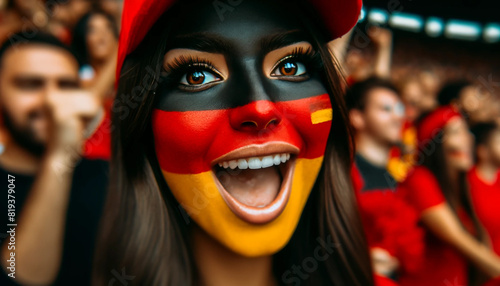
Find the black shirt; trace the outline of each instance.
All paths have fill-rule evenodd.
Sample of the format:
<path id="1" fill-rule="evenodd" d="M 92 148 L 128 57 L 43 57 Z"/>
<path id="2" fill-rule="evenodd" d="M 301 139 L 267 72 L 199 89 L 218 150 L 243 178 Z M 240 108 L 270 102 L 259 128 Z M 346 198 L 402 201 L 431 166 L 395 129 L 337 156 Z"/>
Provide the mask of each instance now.
<path id="1" fill-rule="evenodd" d="M 90 285 L 93 254 L 99 222 L 105 198 L 108 179 L 108 163 L 100 160 L 81 160 L 77 165 L 74 171 L 67 214 L 65 232 L 62 261 L 57 279 L 53 285 Z M 8 175 L 14 176 L 15 192 L 15 212 L 16 224 L 35 177 L 12 173 L 0 167 L 0 184 L 3 184 L 3 191 L 0 200 L 0 243 L 8 243 L 9 238 L 7 231 L 11 228 L 6 225 L 13 222 L 8 222 Z M 4 269 L 0 266 L 0 285 L 17 285 L 16 280 L 8 277 Z"/>
<path id="2" fill-rule="evenodd" d="M 361 192 L 380 191 L 395 191 L 397 182 L 393 177 L 387 170 L 386 168 L 374 165 L 368 161 L 358 153 L 355 156 L 355 163 L 358 170 L 364 182 Z"/>

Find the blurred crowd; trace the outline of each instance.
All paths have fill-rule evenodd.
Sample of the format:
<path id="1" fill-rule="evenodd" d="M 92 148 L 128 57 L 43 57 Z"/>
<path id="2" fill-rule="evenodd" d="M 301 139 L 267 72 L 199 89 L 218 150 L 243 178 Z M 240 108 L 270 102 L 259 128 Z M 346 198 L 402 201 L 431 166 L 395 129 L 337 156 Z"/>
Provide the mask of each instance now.
<path id="1" fill-rule="evenodd" d="M 9 222 L 0 226 L 0 238 L 2 242 L 2 265 L 4 270 L 0 274 L 0 285 L 70 285 L 89 285 L 96 234 L 106 194 L 108 179 L 108 161 L 110 157 L 110 120 L 111 104 L 115 95 L 114 91 L 120 17 L 123 2 L 115 0 L 94 1 L 86 0 L 10 0 L 0 2 L 0 95 L 0 167 L 1 176 L 9 179 L 9 190 L 2 193 L 1 207 L 5 215 L 1 220 Z"/>
<path id="2" fill-rule="evenodd" d="M 442 39 L 430 39 L 425 36 L 398 32 L 367 24 L 354 29 L 351 35 L 332 44 L 347 77 L 346 101 L 355 136 L 356 153 L 352 176 L 376 273 L 392 278 L 402 285 L 438 285 L 450 283 L 457 285 L 481 285 L 490 277 L 498 277 L 500 248 L 498 203 L 500 199 L 500 87 L 498 73 L 500 58 L 492 45 L 477 43 L 466 43 Z"/>
<path id="3" fill-rule="evenodd" d="M 387 29 L 374 26 L 357 28 L 331 45 L 347 81 L 346 103 L 355 136 L 356 150 L 352 176 L 376 272 L 403 285 L 433 285 L 432 276 L 456 274 L 448 285 L 465 285 L 473 280 L 479 283 L 500 275 L 500 212 L 498 207 L 500 199 L 500 56 L 485 44 L 456 42 L 394 33 Z M 16 261 L 31 264 L 26 272 L 19 268 L 17 274 L 26 284 L 70 277 L 90 278 L 93 246 L 107 182 L 106 162 L 110 159 L 111 110 L 114 96 L 115 72 L 122 0 L 2 0 L 0 4 L 0 41 L 4 47 L 0 50 L 0 167 L 2 176 L 15 175 L 18 189 L 24 188 L 38 195 L 30 198 L 27 191 L 16 196 L 16 204 L 23 207 L 23 212 L 16 212 L 24 228 L 18 228 Z M 1 259 L 7 276 L 10 257 L 4 242 Z M 79 225 L 84 219 L 89 228 L 63 229 L 67 221 Z M 59 224 L 53 220 L 49 226 L 36 218 L 48 215 L 63 221 Z M 40 269 L 33 265 L 51 262 L 57 266 L 60 258 L 64 266 Z M 49 249 L 81 255 L 78 259 L 53 254 Z M 9 239 L 9 228 L 0 225 L 0 239 Z M 35 241 L 42 237 L 46 240 L 43 249 Z M 64 237 L 64 244 L 58 238 L 61 232 L 72 233 Z M 99 162 L 80 163 L 81 157 Z M 468 271 L 472 264 L 480 271 Z M 69 206 L 56 200 L 70 201 Z M 42 199 L 45 192 L 52 199 Z M 34 45 L 21 45 L 28 41 Z"/>

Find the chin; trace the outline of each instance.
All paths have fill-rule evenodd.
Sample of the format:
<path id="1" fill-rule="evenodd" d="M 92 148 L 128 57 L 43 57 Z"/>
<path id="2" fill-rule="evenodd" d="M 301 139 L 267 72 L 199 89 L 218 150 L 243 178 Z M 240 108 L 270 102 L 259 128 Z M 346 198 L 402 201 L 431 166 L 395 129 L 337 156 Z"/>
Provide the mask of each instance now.
<path id="1" fill-rule="evenodd" d="M 40 132 L 42 133 L 36 132 L 34 134 L 33 132 L 32 142 L 37 145 L 41 145 L 45 146 L 48 142 L 49 141 L 49 137 L 47 133 L 45 132 Z"/>
<path id="2" fill-rule="evenodd" d="M 383 141 L 385 141 L 387 145 L 392 146 L 399 145 L 397 144 L 401 143 L 401 139 L 398 133 L 398 136 L 392 136 L 388 137 Z"/>
<path id="3" fill-rule="evenodd" d="M 470 170 L 473 166 L 473 164 L 472 160 L 462 160 L 454 162 L 455 168 L 459 171 L 466 171 Z"/>

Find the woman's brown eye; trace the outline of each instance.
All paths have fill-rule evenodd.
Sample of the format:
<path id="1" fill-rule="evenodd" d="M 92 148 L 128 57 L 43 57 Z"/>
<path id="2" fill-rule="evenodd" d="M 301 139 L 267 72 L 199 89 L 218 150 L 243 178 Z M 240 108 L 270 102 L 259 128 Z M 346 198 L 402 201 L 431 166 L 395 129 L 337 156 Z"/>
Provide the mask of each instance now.
<path id="1" fill-rule="evenodd" d="M 197 71 L 195 71 L 187 75 L 187 82 L 192 85 L 196 85 L 203 84 L 203 83 L 205 79 L 205 75 L 203 72 Z"/>
<path id="2" fill-rule="evenodd" d="M 221 77 L 212 72 L 205 70 L 192 70 L 182 76 L 180 83 L 181 85 L 190 86 L 198 86 L 207 84 L 221 80 Z"/>
<path id="3" fill-rule="evenodd" d="M 305 65 L 300 62 L 292 60 L 286 60 L 288 61 L 284 61 L 276 66 L 271 75 L 271 76 L 280 77 L 296 77 L 303 76 L 307 74 L 307 71 Z"/>
<path id="4" fill-rule="evenodd" d="M 280 68 L 281 75 L 288 76 L 292 76 L 296 74 L 298 69 L 296 63 L 292 62 L 287 62 L 283 64 L 282 64 Z"/>

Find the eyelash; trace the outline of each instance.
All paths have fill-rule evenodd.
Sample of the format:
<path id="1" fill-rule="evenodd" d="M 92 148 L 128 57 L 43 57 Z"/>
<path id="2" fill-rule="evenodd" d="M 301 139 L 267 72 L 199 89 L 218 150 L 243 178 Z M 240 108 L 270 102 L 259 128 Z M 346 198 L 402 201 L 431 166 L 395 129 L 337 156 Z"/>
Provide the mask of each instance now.
<path id="1" fill-rule="evenodd" d="M 301 63 L 305 65 L 309 74 L 313 71 L 321 69 L 323 65 L 320 54 L 316 51 L 309 47 L 306 51 L 303 47 L 296 47 L 292 52 L 285 56 L 275 64 L 271 70 L 273 72 L 282 64 L 289 60 L 293 60 Z M 282 77 L 286 78 L 288 76 L 277 76 L 277 78 Z"/>
<path id="2" fill-rule="evenodd" d="M 206 59 L 195 57 L 190 57 L 182 56 L 177 58 L 171 63 L 167 64 L 165 67 L 165 73 L 162 77 L 162 81 L 169 86 L 173 84 L 177 85 L 183 76 L 190 71 L 193 67 L 198 68 L 212 72 L 218 77 L 223 78 L 220 72 L 217 70 L 212 62 Z M 322 68 L 323 64 L 319 53 L 311 48 L 305 49 L 302 47 L 297 47 L 290 53 L 286 55 L 274 65 L 271 71 L 273 73 L 279 65 L 287 61 L 292 60 L 300 62 L 306 66 L 308 73 Z M 278 78 L 287 78 L 287 76 L 275 76 Z M 307 76 L 297 76 L 303 78 Z M 182 87 L 185 89 L 190 87 Z"/>
<path id="3" fill-rule="evenodd" d="M 195 57 L 189 57 L 181 56 L 175 59 L 172 63 L 167 64 L 165 67 L 165 73 L 162 77 L 166 84 L 170 85 L 175 84 L 177 85 L 183 76 L 190 71 L 193 67 L 211 71 L 216 75 L 221 78 L 223 78 L 221 74 L 215 67 L 212 62 L 206 59 Z"/>

